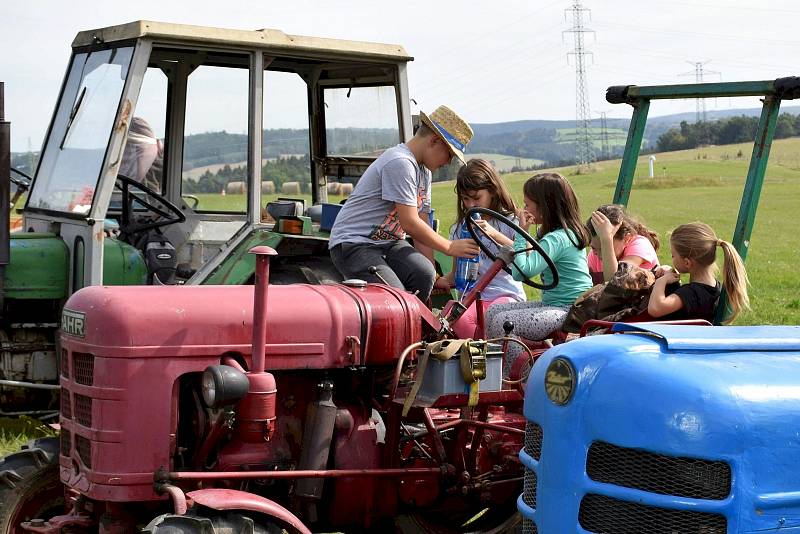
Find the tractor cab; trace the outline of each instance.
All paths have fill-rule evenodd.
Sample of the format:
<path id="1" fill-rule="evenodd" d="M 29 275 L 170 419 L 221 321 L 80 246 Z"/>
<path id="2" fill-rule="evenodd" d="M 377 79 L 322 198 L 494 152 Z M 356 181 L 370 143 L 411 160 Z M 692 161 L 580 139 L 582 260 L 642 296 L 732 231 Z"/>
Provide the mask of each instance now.
<path id="1" fill-rule="evenodd" d="M 292 36 L 273 29 L 238 31 L 141 21 L 79 33 L 72 44 L 73 52 L 24 211 L 24 231 L 49 235 L 66 244 L 68 295 L 85 286 L 112 283 L 243 283 L 252 277 L 253 263 L 237 255 L 239 245 L 265 243 L 277 249 L 303 280 L 302 262 L 325 263 L 327 234 L 319 232 L 323 203 L 339 203 L 369 164 L 385 149 L 412 135 L 405 64 L 411 59 L 401 46 Z M 113 263 L 107 255 L 118 247 L 131 265 Z M 336 277 L 335 270 L 316 265 L 324 277 Z M 273 225 L 283 216 L 294 224 Z M 249 263 L 242 274 L 240 260 Z M 110 271 L 127 270 L 126 277 Z"/>
<path id="2" fill-rule="evenodd" d="M 0 229 L 0 246 L 9 253 L 0 266 L 0 333 L 9 356 L 0 358 L 1 413 L 42 415 L 31 406 L 44 404 L 51 416 L 58 407 L 56 332 L 65 300 L 81 288 L 95 285 L 252 284 L 256 261 L 246 252 L 254 246 L 268 245 L 280 253 L 271 270 L 270 283 L 318 283 L 341 280 L 328 255 L 328 232 L 339 207 L 366 168 L 384 150 L 413 135 L 405 66 L 411 59 L 401 46 L 288 35 L 274 28 L 245 31 L 139 21 L 78 33 L 33 180 L 14 172 L 5 195 L 10 200 L 14 233 Z M 44 402 L 33 402 L 32 394 L 45 396 Z"/>

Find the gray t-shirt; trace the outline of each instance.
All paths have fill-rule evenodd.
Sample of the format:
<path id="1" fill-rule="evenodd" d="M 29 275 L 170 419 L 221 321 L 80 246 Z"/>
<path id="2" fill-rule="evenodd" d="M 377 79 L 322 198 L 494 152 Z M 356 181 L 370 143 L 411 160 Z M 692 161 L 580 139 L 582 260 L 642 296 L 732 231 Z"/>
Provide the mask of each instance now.
<path id="1" fill-rule="evenodd" d="M 405 233 L 400 225 L 395 204 L 415 206 L 420 213 L 430 211 L 431 199 L 431 172 L 426 168 L 418 164 L 413 154 L 405 144 L 400 144 L 385 151 L 368 168 L 359 180 L 356 186 L 337 216 L 330 235 L 329 249 L 341 243 L 378 243 L 405 238 Z"/>

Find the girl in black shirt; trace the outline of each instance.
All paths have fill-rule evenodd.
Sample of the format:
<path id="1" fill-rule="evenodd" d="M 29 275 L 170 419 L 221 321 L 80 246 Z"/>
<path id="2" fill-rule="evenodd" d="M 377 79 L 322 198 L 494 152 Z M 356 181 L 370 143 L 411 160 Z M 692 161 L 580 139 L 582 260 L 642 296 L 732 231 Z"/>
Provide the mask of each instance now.
<path id="1" fill-rule="evenodd" d="M 664 320 L 683 319 L 705 319 L 713 322 L 721 291 L 721 284 L 717 279 L 716 250 L 720 246 L 723 251 L 723 285 L 726 290 L 732 313 L 725 322 L 731 322 L 742 310 L 750 308 L 747 292 L 747 275 L 741 258 L 731 243 L 718 238 L 714 232 L 707 224 L 696 222 L 680 226 L 672 232 L 670 239 L 673 267 L 661 266 L 655 272 L 657 279 L 652 290 L 647 311 L 651 317 Z M 681 273 L 689 273 L 689 283 L 679 287 L 673 292 L 667 286 L 679 282 Z"/>

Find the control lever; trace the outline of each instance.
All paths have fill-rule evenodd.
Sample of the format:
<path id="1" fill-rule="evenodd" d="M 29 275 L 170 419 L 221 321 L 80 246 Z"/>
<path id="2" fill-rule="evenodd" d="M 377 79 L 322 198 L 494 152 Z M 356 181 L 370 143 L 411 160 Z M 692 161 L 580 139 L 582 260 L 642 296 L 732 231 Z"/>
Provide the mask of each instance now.
<path id="1" fill-rule="evenodd" d="M 377 267 L 373 265 L 368 268 L 368 272 L 373 275 L 379 278 L 384 285 L 390 285 L 381 275 L 378 271 Z"/>

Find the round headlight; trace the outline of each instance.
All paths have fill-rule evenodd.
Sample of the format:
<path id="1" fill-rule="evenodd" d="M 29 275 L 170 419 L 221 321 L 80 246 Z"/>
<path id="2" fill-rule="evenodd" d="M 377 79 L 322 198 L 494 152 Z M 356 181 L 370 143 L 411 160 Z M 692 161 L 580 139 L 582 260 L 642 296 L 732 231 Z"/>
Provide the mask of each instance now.
<path id="1" fill-rule="evenodd" d="M 206 405 L 211 408 L 216 408 L 235 403 L 242 399 L 247 394 L 250 385 L 249 380 L 245 374 L 235 368 L 225 365 L 215 365 L 207 367 L 202 376 L 202 393 L 203 399 Z"/>
<path id="2" fill-rule="evenodd" d="M 574 368 L 571 363 L 566 358 L 558 357 L 552 360 L 547 369 L 545 376 L 544 384 L 546 393 L 550 401 L 557 405 L 562 406 L 568 403 L 573 395 L 576 384 L 576 376 Z"/>
<path id="3" fill-rule="evenodd" d="M 216 395 L 216 387 L 213 375 L 207 368 L 202 375 L 202 397 L 205 404 L 210 407 L 213 407 Z"/>

